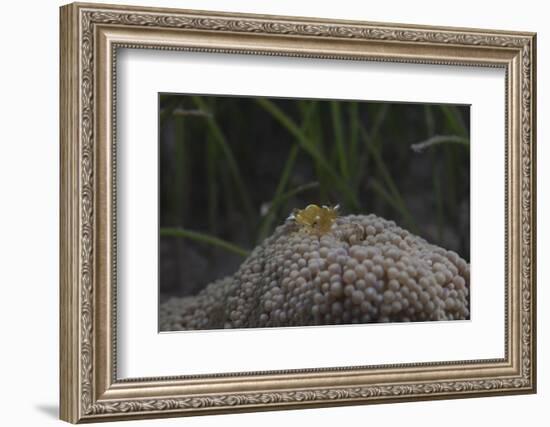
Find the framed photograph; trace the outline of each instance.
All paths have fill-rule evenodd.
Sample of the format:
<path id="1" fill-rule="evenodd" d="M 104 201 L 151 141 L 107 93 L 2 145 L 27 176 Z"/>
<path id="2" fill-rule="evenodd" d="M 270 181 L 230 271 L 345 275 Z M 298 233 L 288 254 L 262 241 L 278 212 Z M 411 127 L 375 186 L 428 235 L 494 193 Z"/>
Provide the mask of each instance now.
<path id="1" fill-rule="evenodd" d="M 61 59 L 60 110 L 61 160 L 60 418 L 73 423 L 84 422 L 527 393 L 536 391 L 535 280 L 536 276 L 535 89 L 536 38 L 534 33 L 434 27 L 75 3 L 61 7 Z"/>

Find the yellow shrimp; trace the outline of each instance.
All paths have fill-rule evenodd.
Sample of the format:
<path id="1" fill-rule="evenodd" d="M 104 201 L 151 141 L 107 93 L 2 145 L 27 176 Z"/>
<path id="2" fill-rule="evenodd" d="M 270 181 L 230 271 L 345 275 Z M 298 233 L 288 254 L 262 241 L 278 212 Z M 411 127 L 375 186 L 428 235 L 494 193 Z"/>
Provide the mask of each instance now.
<path id="1" fill-rule="evenodd" d="M 311 234 L 322 235 L 328 233 L 331 229 L 338 215 L 339 206 L 331 207 L 324 206 L 320 207 L 314 204 L 310 204 L 304 209 L 300 210 L 296 210 L 290 215 L 289 219 L 293 220 L 303 228 L 301 229 Z"/>

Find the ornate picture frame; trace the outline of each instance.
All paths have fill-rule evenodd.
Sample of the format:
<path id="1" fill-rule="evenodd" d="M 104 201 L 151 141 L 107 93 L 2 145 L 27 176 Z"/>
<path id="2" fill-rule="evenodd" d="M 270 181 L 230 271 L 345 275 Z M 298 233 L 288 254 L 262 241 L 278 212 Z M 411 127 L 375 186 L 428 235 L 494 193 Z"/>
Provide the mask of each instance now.
<path id="1" fill-rule="evenodd" d="M 536 203 L 535 142 L 536 34 L 489 30 L 448 28 L 194 11 L 75 3 L 61 7 L 60 120 L 61 153 L 60 286 L 60 418 L 71 423 L 298 408 L 529 393 L 536 392 Z M 153 49 L 348 60 L 491 67 L 503 68 L 506 74 L 505 103 L 505 238 L 505 357 L 499 359 L 333 368 L 195 376 L 117 379 L 116 290 L 117 249 L 116 230 L 116 61 L 118 48 Z"/>

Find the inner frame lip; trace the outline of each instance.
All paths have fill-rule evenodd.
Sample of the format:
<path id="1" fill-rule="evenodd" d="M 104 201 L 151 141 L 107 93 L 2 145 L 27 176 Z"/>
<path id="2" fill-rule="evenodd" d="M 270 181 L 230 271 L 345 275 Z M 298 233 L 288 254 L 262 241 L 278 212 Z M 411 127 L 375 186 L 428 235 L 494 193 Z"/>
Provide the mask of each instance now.
<path id="1" fill-rule="evenodd" d="M 508 334 L 509 325 L 507 313 L 505 312 L 506 325 L 505 329 L 504 358 L 448 361 L 420 362 L 396 364 L 364 365 L 336 367 L 276 370 L 184 375 L 153 377 L 116 378 L 116 373 L 113 380 L 120 383 L 129 382 L 152 381 L 156 379 L 185 380 L 190 379 L 259 376 L 303 374 L 304 373 L 341 372 L 361 370 L 370 370 L 386 368 L 390 369 L 399 368 L 418 367 L 425 368 L 428 373 L 430 367 L 447 366 L 457 366 L 464 365 L 464 369 L 468 369 L 468 366 L 486 365 L 495 363 L 508 366 L 509 358 L 508 350 L 510 346 Z M 207 53 L 240 54 L 270 56 L 279 56 L 318 59 L 328 59 L 373 62 L 387 62 L 426 65 L 460 66 L 490 68 L 500 68 L 505 70 L 505 82 L 506 100 L 508 95 L 509 63 L 456 61 L 424 60 L 426 59 L 415 60 L 411 59 L 401 60 L 393 60 L 386 57 L 368 57 L 367 54 L 358 57 L 335 55 L 299 54 L 286 52 L 273 54 L 269 51 L 257 50 L 223 49 L 215 48 L 209 49 L 188 47 L 190 46 L 165 48 L 149 44 L 123 43 L 115 42 L 113 46 L 113 70 L 116 70 L 116 51 L 120 48 L 133 49 L 172 50 L 177 51 Z M 505 286 L 505 306 L 508 302 L 508 286 Z M 505 205 L 506 209 L 505 215 L 508 216 L 508 197 L 506 197 Z M 505 110 L 508 111 L 508 103 L 505 101 Z M 452 103 L 456 105 L 472 105 L 470 104 Z M 509 152 L 505 149 L 505 157 L 507 158 Z M 116 89 L 113 97 L 116 101 Z M 505 256 L 505 265 L 509 257 Z M 448 104 L 431 102 L 431 104 Z M 216 333 L 222 330 L 211 330 Z M 508 139 L 506 130 L 504 136 Z M 508 282 L 507 274 L 504 279 Z M 508 172 L 506 166 L 505 168 L 506 175 Z M 506 179 L 505 186 L 509 185 Z M 188 333 L 193 331 L 180 331 Z M 511 53 L 507 52 L 506 58 Z M 114 356 L 116 364 L 116 352 Z"/>

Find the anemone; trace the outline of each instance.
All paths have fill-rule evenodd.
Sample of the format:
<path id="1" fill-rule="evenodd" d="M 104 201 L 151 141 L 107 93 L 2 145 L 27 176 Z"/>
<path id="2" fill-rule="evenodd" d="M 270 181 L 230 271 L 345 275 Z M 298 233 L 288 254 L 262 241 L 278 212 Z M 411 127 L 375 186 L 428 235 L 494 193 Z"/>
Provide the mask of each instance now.
<path id="1" fill-rule="evenodd" d="M 437 246 L 383 218 L 371 215 L 350 215 L 337 218 L 328 232 L 320 234 L 308 232 L 295 221 L 289 220 L 278 227 L 272 235 L 254 249 L 235 274 L 209 284 L 196 296 L 171 298 L 160 305 L 160 330 L 180 330 L 317 325 L 452 320 L 469 318 L 469 264 L 456 253 Z"/>

